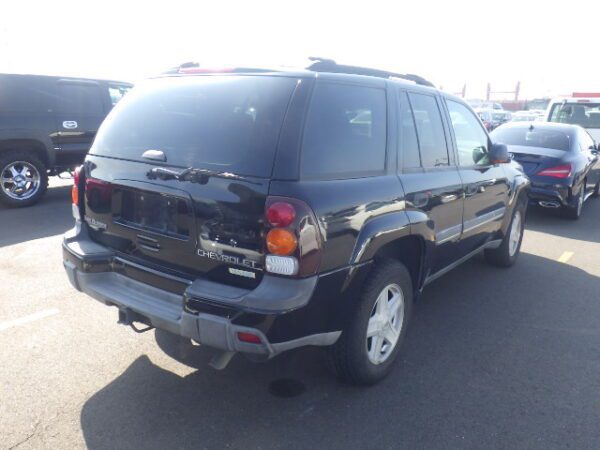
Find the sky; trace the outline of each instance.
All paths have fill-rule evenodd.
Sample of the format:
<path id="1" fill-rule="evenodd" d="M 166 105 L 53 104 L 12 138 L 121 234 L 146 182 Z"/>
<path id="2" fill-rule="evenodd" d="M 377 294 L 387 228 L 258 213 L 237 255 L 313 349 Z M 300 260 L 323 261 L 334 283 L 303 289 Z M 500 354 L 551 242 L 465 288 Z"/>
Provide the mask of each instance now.
<path id="1" fill-rule="evenodd" d="M 428 1 L 424 0 L 385 2 L 376 0 L 350 1 L 274 1 L 246 0 L 210 1 L 112 1 L 71 0 L 5 1 L 0 12 L 0 72 L 47 74 L 138 81 L 186 61 L 196 61 L 209 68 L 230 65 L 306 66 L 308 56 L 328 57 L 340 63 L 375 67 L 398 72 L 419 74 L 450 92 L 458 93 L 466 82 L 468 98 L 484 98 L 487 82 L 496 91 L 510 91 L 521 81 L 521 98 L 561 95 L 576 91 L 600 91 L 600 27 L 599 22 L 600 0 L 541 1 L 533 0 Z M 497 94 L 493 98 L 510 98 L 512 94 Z"/>

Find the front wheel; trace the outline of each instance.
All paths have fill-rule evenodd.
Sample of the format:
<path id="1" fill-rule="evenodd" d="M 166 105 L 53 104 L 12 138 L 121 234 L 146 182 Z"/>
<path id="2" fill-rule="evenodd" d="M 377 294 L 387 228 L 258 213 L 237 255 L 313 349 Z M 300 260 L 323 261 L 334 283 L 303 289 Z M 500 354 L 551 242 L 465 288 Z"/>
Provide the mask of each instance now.
<path id="1" fill-rule="evenodd" d="M 403 340 L 412 309 L 413 291 L 410 274 L 404 265 L 394 260 L 384 259 L 376 262 L 365 285 L 353 315 L 336 344 L 330 348 L 330 356 L 337 375 L 343 381 L 359 385 L 369 385 L 378 382 L 390 372 Z"/>
<path id="2" fill-rule="evenodd" d="M 493 265 L 504 267 L 510 267 L 515 263 L 519 253 L 523 237 L 526 209 L 527 208 L 519 204 L 515 206 L 510 226 L 502 242 L 498 248 L 485 250 L 484 255 L 487 262 Z"/>

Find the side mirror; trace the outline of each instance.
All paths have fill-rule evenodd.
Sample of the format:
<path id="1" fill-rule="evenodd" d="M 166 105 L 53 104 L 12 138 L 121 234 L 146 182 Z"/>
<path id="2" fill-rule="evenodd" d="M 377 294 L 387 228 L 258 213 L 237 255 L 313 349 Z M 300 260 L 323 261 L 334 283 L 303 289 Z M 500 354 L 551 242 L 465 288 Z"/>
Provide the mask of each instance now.
<path id="1" fill-rule="evenodd" d="M 503 144 L 492 144 L 489 153 L 489 159 L 492 164 L 506 163 L 510 161 L 510 158 L 507 146 Z"/>

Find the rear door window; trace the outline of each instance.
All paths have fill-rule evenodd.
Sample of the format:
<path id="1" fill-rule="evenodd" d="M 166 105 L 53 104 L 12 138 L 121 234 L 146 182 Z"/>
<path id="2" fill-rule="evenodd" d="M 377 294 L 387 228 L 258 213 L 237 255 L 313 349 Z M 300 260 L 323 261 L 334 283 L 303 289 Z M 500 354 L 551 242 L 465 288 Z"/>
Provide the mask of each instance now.
<path id="1" fill-rule="evenodd" d="M 278 139 L 287 107 L 297 82 L 295 78 L 258 76 L 196 76 L 176 78 L 164 78 L 143 83 L 136 87 L 117 104 L 100 129 L 90 153 L 132 160 L 142 160 L 142 154 L 149 149 L 163 151 L 167 159 L 166 164 L 175 166 L 202 168 L 250 176 L 269 177 L 271 173 Z"/>
<path id="2" fill-rule="evenodd" d="M 309 178 L 328 178 L 333 179 L 369 176 L 382 173 L 385 169 L 386 147 L 386 93 L 384 89 L 325 82 L 319 82 L 315 88 L 309 110 L 303 139 L 302 158 L 302 175 Z"/>
<path id="3" fill-rule="evenodd" d="M 59 82 L 58 87 L 58 112 L 82 115 L 103 115 L 104 109 L 101 94 L 99 86 L 94 84 L 74 83 Z"/>
<path id="4" fill-rule="evenodd" d="M 413 111 L 421 153 L 422 167 L 437 167 L 449 165 L 449 158 L 447 146 L 441 114 L 435 97 L 424 94 L 410 93 L 409 96 Z"/>

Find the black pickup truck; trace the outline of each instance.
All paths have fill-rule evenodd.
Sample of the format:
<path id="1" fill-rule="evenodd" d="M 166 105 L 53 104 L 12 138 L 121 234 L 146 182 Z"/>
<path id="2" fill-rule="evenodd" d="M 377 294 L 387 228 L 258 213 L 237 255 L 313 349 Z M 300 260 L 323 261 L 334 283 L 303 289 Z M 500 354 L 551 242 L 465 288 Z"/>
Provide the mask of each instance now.
<path id="1" fill-rule="evenodd" d="M 493 144 L 475 113 L 462 100 L 439 91 L 421 77 L 337 64 L 328 60 L 316 60 L 307 70 L 285 71 L 234 69 L 214 74 L 192 69 L 146 81 L 135 87 L 105 121 L 81 169 L 76 172 L 73 191 L 75 226 L 63 240 L 64 266 L 74 287 L 109 306 L 117 306 L 122 324 L 159 328 L 219 350 L 212 364 L 221 369 L 236 352 L 267 358 L 297 347 L 311 345 L 327 347 L 339 377 L 359 385 L 377 382 L 389 372 L 406 331 L 413 303 L 427 284 L 481 251 L 492 265 L 511 266 L 519 254 L 528 202 L 529 181 L 519 164 L 510 159 L 505 145 Z"/>
<path id="2" fill-rule="evenodd" d="M 28 206 L 37 202 L 47 190 L 48 176 L 71 170 L 82 163 L 100 125 L 110 110 L 133 85 L 125 82 L 17 74 L 0 74 L 0 201 L 11 206 Z"/>

